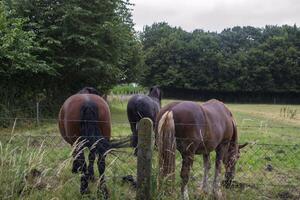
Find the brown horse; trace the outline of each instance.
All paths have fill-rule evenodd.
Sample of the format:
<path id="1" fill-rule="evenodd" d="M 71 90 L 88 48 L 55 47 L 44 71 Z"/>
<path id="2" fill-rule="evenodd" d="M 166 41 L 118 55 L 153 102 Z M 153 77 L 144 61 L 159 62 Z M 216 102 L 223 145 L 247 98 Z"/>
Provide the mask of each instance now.
<path id="1" fill-rule="evenodd" d="M 238 146 L 238 135 L 236 125 L 231 112 L 228 109 L 223 103 L 217 100 L 211 100 L 200 105 L 196 103 L 188 101 L 171 103 L 162 108 L 158 115 L 156 123 L 158 125 L 155 129 L 157 138 L 157 142 L 159 150 L 159 161 L 160 171 L 159 177 L 168 177 L 174 180 L 175 162 L 175 154 L 176 148 L 181 154 L 182 158 L 181 179 L 182 177 L 181 192 L 183 199 L 188 199 L 188 189 L 187 184 L 189 179 L 189 175 L 195 154 L 202 154 L 204 162 L 204 175 L 201 188 L 203 192 L 208 193 L 208 175 L 210 167 L 210 152 L 216 150 L 215 174 L 213 184 L 213 194 L 218 199 L 222 198 L 220 176 L 222 159 L 225 166 L 225 182 L 229 185 L 234 178 L 235 170 L 235 165 L 239 157 L 239 149 L 247 145 Z"/>
<path id="2" fill-rule="evenodd" d="M 94 178 L 94 162 L 97 155 L 99 156 L 97 163 L 100 176 L 100 187 L 104 194 L 104 197 L 109 196 L 106 188 L 104 179 L 105 163 L 105 157 L 108 150 L 113 147 L 109 141 L 111 136 L 111 116 L 109 108 L 105 100 L 98 95 L 99 94 L 94 88 L 85 88 L 67 99 L 62 106 L 59 113 L 59 129 L 61 134 L 65 141 L 74 146 L 74 150 L 73 155 L 74 159 L 72 168 L 72 172 L 76 173 L 80 171 L 83 173 L 81 180 L 80 192 L 83 193 L 87 192 L 88 188 L 88 180 Z M 85 162 L 84 151 L 83 153 L 84 148 L 88 148 L 90 151 L 88 159 L 89 161 L 88 167 Z"/>

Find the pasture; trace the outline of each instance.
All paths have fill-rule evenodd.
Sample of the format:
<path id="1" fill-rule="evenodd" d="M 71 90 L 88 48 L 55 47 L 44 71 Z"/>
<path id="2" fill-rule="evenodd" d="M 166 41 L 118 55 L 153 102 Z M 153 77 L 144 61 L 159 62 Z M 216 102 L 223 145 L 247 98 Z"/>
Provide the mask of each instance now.
<path id="1" fill-rule="evenodd" d="M 240 142 L 250 142 L 250 144 L 242 150 L 240 159 L 237 164 L 237 172 L 234 183 L 231 189 L 222 189 L 228 199 L 300 199 L 300 114 L 296 113 L 293 117 L 284 113 L 283 108 L 288 108 L 300 112 L 300 105 L 294 105 L 233 104 L 227 104 L 237 122 Z M 19 118 L 13 132 L 11 127 L 1 130 L 0 135 L 0 199 L 81 199 L 94 199 L 98 196 L 96 190 L 97 182 L 90 183 L 90 194 L 81 196 L 79 192 L 79 184 L 80 174 L 71 174 L 71 147 L 63 141 L 58 131 L 57 124 L 54 119 L 43 120 L 40 126 L 35 126 L 34 122 L 28 123 Z M 136 159 L 133 155 L 133 149 L 119 149 L 108 156 L 107 162 L 106 177 L 111 199 L 132 199 L 136 196 L 134 187 L 128 183 L 121 180 L 124 175 L 136 175 Z M 112 115 L 112 129 L 113 139 L 131 135 L 126 113 L 127 98 L 110 98 L 110 107 Z M 180 195 L 180 184 L 179 171 L 181 164 L 179 154 L 176 160 L 176 192 L 169 194 L 156 190 L 157 159 L 156 151 L 154 151 L 153 164 L 152 192 L 154 199 L 178 199 Z M 190 199 L 200 199 L 197 190 L 197 185 L 201 180 L 203 173 L 202 156 L 196 156 L 189 184 Z M 212 180 L 214 165 L 212 157 L 212 168 L 210 172 L 210 184 Z M 172 100 L 164 100 L 164 105 Z M 207 199 L 212 198 L 208 195 L 203 197 Z"/>

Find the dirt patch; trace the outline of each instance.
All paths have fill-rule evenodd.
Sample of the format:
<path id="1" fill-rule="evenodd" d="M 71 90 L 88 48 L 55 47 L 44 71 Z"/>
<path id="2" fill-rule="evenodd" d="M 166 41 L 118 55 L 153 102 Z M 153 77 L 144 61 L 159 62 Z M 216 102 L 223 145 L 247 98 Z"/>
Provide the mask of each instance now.
<path id="1" fill-rule="evenodd" d="M 282 191 L 280 192 L 276 195 L 280 198 L 279 199 L 285 200 L 292 199 L 296 199 L 296 195 L 295 197 L 291 192 L 287 191 Z"/>

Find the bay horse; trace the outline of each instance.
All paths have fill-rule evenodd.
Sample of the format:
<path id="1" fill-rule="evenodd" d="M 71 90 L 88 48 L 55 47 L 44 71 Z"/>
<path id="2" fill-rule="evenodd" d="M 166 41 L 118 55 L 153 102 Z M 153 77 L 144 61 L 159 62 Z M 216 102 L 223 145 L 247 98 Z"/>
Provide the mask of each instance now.
<path id="1" fill-rule="evenodd" d="M 234 178 L 235 170 L 235 166 L 240 154 L 240 149 L 248 144 L 238 145 L 238 134 L 236 124 L 231 112 L 223 103 L 214 99 L 206 102 L 201 105 L 190 101 L 176 102 L 171 103 L 162 108 L 158 115 L 155 130 L 159 152 L 159 177 L 169 180 L 174 180 L 175 164 L 175 153 L 176 149 L 180 152 L 182 159 L 181 177 L 182 181 L 181 186 L 181 195 L 184 200 L 188 199 L 188 189 L 187 184 L 189 180 L 189 175 L 193 162 L 195 154 L 202 154 L 204 163 L 204 174 L 200 190 L 205 193 L 208 193 L 208 175 L 210 167 L 210 153 L 216 150 L 215 173 L 213 183 L 213 194 L 216 199 L 222 199 L 221 184 L 220 177 L 222 160 L 225 166 L 225 182 L 228 187 Z"/>
<path id="2" fill-rule="evenodd" d="M 94 162 L 97 155 L 98 157 L 97 163 L 100 176 L 100 188 L 106 199 L 108 195 L 108 191 L 105 185 L 104 173 L 105 171 L 105 158 L 107 151 L 113 147 L 110 142 L 111 132 L 111 117 L 110 110 L 106 102 L 94 88 L 84 88 L 80 91 L 67 99 L 62 106 L 59 113 L 59 121 L 58 123 L 60 132 L 65 141 L 74 147 L 73 155 L 74 159 L 72 168 L 72 172 L 75 173 L 82 172 L 80 190 L 81 194 L 88 192 L 88 181 L 94 178 Z M 89 162 L 87 167 L 84 155 L 84 148 L 88 148 L 90 150 L 88 158 Z"/>
<path id="3" fill-rule="evenodd" d="M 138 139 L 138 132 L 137 127 L 138 123 L 142 118 L 146 117 L 150 118 L 154 123 L 161 106 L 162 91 L 156 86 L 150 88 L 149 93 L 148 95 L 135 95 L 130 98 L 127 105 L 127 114 L 131 129 L 132 133 L 132 137 L 131 144 L 132 147 L 136 148 L 137 147 Z M 137 152 L 135 148 L 135 154 L 135 156 Z"/>

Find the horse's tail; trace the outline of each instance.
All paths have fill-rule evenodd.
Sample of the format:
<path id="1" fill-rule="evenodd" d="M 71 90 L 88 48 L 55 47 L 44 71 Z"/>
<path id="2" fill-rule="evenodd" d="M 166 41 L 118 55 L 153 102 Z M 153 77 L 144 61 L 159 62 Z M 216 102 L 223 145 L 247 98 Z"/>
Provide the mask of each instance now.
<path id="1" fill-rule="evenodd" d="M 84 147 L 88 147 L 91 151 L 96 150 L 96 152 L 103 155 L 109 148 L 109 141 L 102 134 L 99 127 L 99 114 L 98 107 L 95 102 L 90 101 L 86 101 L 82 106 L 80 112 L 80 132 L 81 138 L 80 142 L 82 142 Z"/>
<path id="2" fill-rule="evenodd" d="M 159 161 L 159 177 L 163 179 L 165 178 L 172 181 L 175 179 L 175 160 L 176 146 L 175 129 L 175 125 L 173 117 L 173 112 L 171 111 L 166 111 L 161 118 L 158 123 L 158 139 Z"/>

